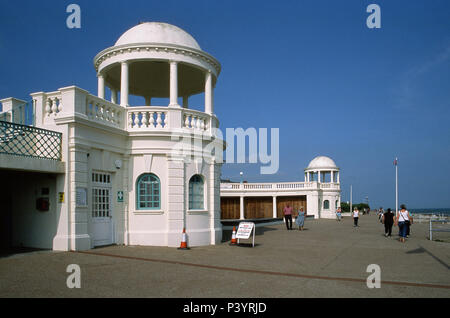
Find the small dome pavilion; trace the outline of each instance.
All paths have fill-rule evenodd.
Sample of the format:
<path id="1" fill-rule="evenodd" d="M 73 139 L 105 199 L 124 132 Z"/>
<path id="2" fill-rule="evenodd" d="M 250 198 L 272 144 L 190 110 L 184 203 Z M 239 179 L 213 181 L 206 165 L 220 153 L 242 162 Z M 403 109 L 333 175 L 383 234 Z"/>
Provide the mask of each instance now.
<path id="1" fill-rule="evenodd" d="M 305 182 L 309 182 L 314 181 L 325 183 L 339 183 L 339 169 L 335 163 L 332 159 L 326 156 L 318 156 L 311 161 L 306 169 L 304 169 L 305 173 Z"/>
<path id="2" fill-rule="evenodd" d="M 111 102 L 119 104 L 118 93 L 120 91 L 120 106 L 129 106 L 129 94 L 144 97 L 146 106 L 152 106 L 151 98 L 170 98 L 168 106 L 188 108 L 188 101 L 190 96 L 205 92 L 205 113 L 213 115 L 213 90 L 221 69 L 220 63 L 212 56 L 202 50 L 196 40 L 185 31 L 178 27 L 166 23 L 156 22 L 145 22 L 131 28 L 121 35 L 114 45 L 102 51 L 95 56 L 94 61 L 98 79 L 98 97 L 105 98 L 105 86 L 111 90 Z M 178 99 L 182 99 L 181 104 Z"/>

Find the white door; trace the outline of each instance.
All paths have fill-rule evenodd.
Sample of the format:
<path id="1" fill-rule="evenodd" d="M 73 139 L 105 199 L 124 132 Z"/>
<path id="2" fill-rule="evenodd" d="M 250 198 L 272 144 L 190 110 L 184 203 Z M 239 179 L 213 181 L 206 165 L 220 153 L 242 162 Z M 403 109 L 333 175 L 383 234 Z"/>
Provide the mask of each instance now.
<path id="1" fill-rule="evenodd" d="M 111 204 L 111 177 L 109 174 L 99 173 L 93 173 L 92 180 L 92 230 L 94 247 L 95 246 L 109 245 L 113 243 L 113 228 Z"/>

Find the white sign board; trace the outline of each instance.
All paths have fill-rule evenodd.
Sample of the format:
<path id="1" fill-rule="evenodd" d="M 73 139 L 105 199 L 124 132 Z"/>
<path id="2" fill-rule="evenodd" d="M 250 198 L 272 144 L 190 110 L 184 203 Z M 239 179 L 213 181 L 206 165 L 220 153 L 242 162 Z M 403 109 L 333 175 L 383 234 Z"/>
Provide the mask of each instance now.
<path id="1" fill-rule="evenodd" d="M 80 187 L 76 187 L 76 206 L 79 207 L 86 207 L 87 205 L 87 188 Z"/>
<path id="2" fill-rule="evenodd" d="M 240 225 L 239 226 L 236 234 L 236 238 L 241 239 L 249 239 L 255 224 L 252 222 L 242 222 L 238 224 Z"/>
<path id="3" fill-rule="evenodd" d="M 254 247 L 255 235 L 255 224 L 252 222 L 241 222 L 239 225 L 239 226 L 238 230 L 236 234 L 236 238 L 238 239 L 238 245 L 239 243 L 239 239 L 249 239 L 252 232 L 253 232 L 252 246 Z"/>

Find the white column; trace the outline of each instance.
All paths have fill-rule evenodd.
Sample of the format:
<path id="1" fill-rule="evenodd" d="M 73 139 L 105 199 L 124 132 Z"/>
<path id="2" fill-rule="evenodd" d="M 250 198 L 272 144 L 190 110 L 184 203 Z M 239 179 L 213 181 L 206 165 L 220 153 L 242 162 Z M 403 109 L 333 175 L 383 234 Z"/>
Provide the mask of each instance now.
<path id="1" fill-rule="evenodd" d="M 305 181 L 310 182 L 310 173 L 308 170 L 307 175 L 307 180 Z"/>
<path id="2" fill-rule="evenodd" d="M 111 88 L 111 102 L 117 104 L 117 90 L 113 88 Z"/>
<path id="3" fill-rule="evenodd" d="M 213 96 L 212 79 L 212 75 L 210 71 L 207 71 L 205 75 L 205 113 L 210 114 L 214 113 L 213 112 Z"/>
<path id="4" fill-rule="evenodd" d="M 330 171 L 330 182 L 333 183 L 334 183 L 334 171 Z"/>
<path id="5" fill-rule="evenodd" d="M 273 196 L 273 218 L 277 218 L 277 203 L 276 196 Z"/>
<path id="6" fill-rule="evenodd" d="M 243 220 L 244 218 L 244 197 L 242 196 L 240 196 L 240 219 Z"/>
<path id="7" fill-rule="evenodd" d="M 337 176 L 337 183 L 340 183 L 340 172 L 338 171 L 336 172 Z"/>
<path id="8" fill-rule="evenodd" d="M 121 96 L 120 105 L 125 107 L 129 105 L 128 97 L 129 93 L 129 66 L 128 62 L 122 62 L 121 65 L 121 89 L 120 94 Z"/>
<path id="9" fill-rule="evenodd" d="M 321 171 L 316 172 L 318 173 L 318 181 L 320 184 L 321 180 Z"/>
<path id="10" fill-rule="evenodd" d="M 177 64 L 179 64 L 175 61 L 170 61 L 170 102 L 169 106 L 178 106 L 179 108 L 178 101 L 178 73 Z"/>
<path id="11" fill-rule="evenodd" d="M 99 73 L 97 76 L 98 78 L 98 97 L 104 99 L 105 95 L 105 82 L 104 77 L 103 75 Z"/>

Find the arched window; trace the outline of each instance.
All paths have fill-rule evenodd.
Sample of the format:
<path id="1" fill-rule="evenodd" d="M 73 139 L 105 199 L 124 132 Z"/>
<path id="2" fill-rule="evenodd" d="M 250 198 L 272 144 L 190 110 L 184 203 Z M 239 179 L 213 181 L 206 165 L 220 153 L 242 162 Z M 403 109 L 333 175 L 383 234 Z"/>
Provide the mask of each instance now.
<path id="1" fill-rule="evenodd" d="M 323 205 L 324 203 L 324 209 L 327 210 L 330 208 L 329 204 L 329 200 L 324 200 Z"/>
<path id="2" fill-rule="evenodd" d="M 136 188 L 137 192 L 136 205 L 138 210 L 161 209 L 160 180 L 156 175 L 149 173 L 151 174 L 144 174 L 139 177 L 137 181 L 137 186 Z"/>
<path id="3" fill-rule="evenodd" d="M 193 175 L 189 182 L 189 209 L 204 209 L 204 183 L 203 178 L 199 175 Z"/>

